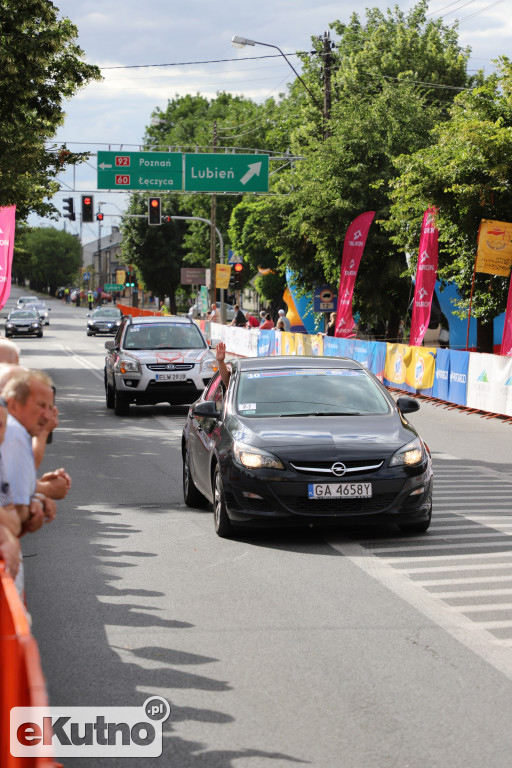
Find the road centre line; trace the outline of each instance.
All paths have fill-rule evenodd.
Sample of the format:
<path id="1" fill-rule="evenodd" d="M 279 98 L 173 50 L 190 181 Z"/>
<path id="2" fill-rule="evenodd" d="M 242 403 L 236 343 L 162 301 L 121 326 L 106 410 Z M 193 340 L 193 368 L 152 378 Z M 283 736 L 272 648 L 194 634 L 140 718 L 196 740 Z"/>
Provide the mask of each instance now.
<path id="1" fill-rule="evenodd" d="M 405 575 L 399 572 L 381 558 L 375 556 L 356 543 L 342 543 L 328 542 L 331 546 L 364 572 L 409 604 L 502 673 L 512 680 L 512 658 L 506 643 L 501 643 L 484 628 L 453 607 L 449 606 L 436 596 L 419 587 Z M 509 626 L 509 622 L 498 622 L 498 627 Z M 496 626 L 496 622 L 490 622 L 486 627 Z"/>

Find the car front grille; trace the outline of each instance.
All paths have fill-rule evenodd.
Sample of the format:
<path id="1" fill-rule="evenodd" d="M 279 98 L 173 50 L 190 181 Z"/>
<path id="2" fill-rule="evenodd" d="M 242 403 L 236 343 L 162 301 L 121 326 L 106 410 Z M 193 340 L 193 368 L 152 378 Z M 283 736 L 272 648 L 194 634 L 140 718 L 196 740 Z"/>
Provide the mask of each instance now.
<path id="1" fill-rule="evenodd" d="M 289 462 L 295 471 L 301 474 L 318 476 L 323 475 L 336 478 L 341 476 L 332 472 L 332 465 L 338 463 L 343 463 L 346 469 L 344 477 L 350 476 L 351 474 L 364 475 L 370 474 L 376 472 L 384 465 L 384 459 L 364 459 L 345 461 L 318 461 L 314 460 L 308 461 L 297 461 Z"/>
<path id="2" fill-rule="evenodd" d="M 149 364 L 146 366 L 149 370 L 157 372 L 162 371 L 188 371 L 194 369 L 194 363 L 163 363 L 161 364 Z"/>
<path id="3" fill-rule="evenodd" d="M 301 514 L 305 514 L 314 516 L 315 514 L 330 515 L 340 517 L 344 515 L 363 514 L 370 514 L 382 512 L 390 506 L 396 497 L 395 493 L 377 495 L 367 499 L 310 499 L 305 496 L 279 495 L 280 502 L 292 511 Z"/>

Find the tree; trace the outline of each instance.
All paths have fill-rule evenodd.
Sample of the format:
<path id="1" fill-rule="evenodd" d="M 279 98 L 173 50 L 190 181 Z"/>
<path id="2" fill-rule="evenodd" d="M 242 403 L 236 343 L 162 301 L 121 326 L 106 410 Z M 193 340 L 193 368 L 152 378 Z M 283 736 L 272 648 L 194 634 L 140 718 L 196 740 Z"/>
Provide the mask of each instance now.
<path id="1" fill-rule="evenodd" d="M 53 295 L 59 286 L 67 285 L 76 281 L 81 263 L 81 247 L 77 238 L 70 234 L 52 227 L 43 227 L 24 232 L 20 237 L 20 251 L 14 253 L 12 272 L 17 277 L 30 277 L 30 285 L 33 290 L 46 291 Z"/>
<path id="2" fill-rule="evenodd" d="M 293 153 L 304 158 L 295 168 L 292 191 L 287 201 L 276 198 L 275 203 L 282 225 L 277 234 L 270 233 L 267 246 L 276 252 L 282 269 L 288 266 L 298 273 L 305 288 L 324 282 L 337 286 L 344 237 L 350 222 L 363 211 L 375 210 L 377 214 L 371 229 L 356 285 L 354 306 L 366 320 L 372 317 L 389 323 L 391 337 L 407 307 L 409 281 L 399 279 L 406 268 L 405 258 L 382 225 L 389 215 L 389 183 L 399 174 L 392 160 L 400 154 L 413 152 L 430 143 L 430 129 L 448 117 L 446 108 L 459 89 L 467 87 L 471 82 L 465 71 L 469 52 L 458 45 L 456 29 L 444 27 L 441 20 L 427 21 L 427 1 L 422 0 L 406 15 L 397 8 L 384 13 L 377 9 L 366 10 L 366 25 L 354 13 L 348 26 L 335 21 L 331 26 L 339 36 L 332 52 L 332 104 L 328 138 L 324 140 L 310 121 L 303 121 L 291 129 L 291 148 Z M 314 89 L 319 81 L 323 56 L 304 56 L 304 79 Z M 314 40 L 317 52 L 321 54 L 321 43 Z"/>
<path id="3" fill-rule="evenodd" d="M 512 64 L 503 56 L 497 63 L 497 72 L 486 79 L 480 87 L 457 96 L 450 112 L 450 119 L 433 130 L 430 145 L 412 154 L 398 157 L 395 163 L 400 175 L 393 184 L 391 216 L 388 227 L 394 241 L 402 251 L 413 252 L 418 242 L 423 212 L 428 205 L 438 206 L 439 246 L 439 276 L 443 281 L 455 281 L 461 297 L 458 307 L 460 316 L 467 316 L 479 227 L 481 219 L 511 220 L 510 199 L 512 184 Z M 480 325 L 489 324 L 495 316 L 505 310 L 509 279 L 476 273 L 472 310 Z"/>
<path id="4" fill-rule="evenodd" d="M 0 206 L 16 204 L 19 219 L 24 219 L 31 210 L 44 216 L 57 210 L 45 200 L 59 189 L 55 178 L 64 166 L 80 161 L 85 156 L 72 153 L 64 147 L 47 148 L 44 143 L 53 137 L 56 130 L 64 121 L 64 101 L 72 96 L 77 89 L 92 79 L 100 79 L 100 69 L 83 61 L 83 52 L 76 43 L 77 29 L 67 18 L 58 19 L 56 7 L 48 0 L 1 0 L 0 13 Z"/>

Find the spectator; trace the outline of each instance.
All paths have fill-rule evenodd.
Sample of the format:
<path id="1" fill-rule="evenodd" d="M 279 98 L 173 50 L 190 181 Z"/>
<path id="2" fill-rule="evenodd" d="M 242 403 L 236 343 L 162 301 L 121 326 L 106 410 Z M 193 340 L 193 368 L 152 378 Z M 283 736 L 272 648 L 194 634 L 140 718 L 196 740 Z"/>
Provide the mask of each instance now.
<path id="1" fill-rule="evenodd" d="M 277 322 L 276 325 L 276 330 L 281 331 L 286 331 L 286 330 L 283 318 L 280 317 Z"/>
<path id="2" fill-rule="evenodd" d="M 327 324 L 326 333 L 327 336 L 335 336 L 336 320 L 336 313 L 332 312 L 334 313 L 331 313 L 329 319 L 329 323 Z"/>
<path id="3" fill-rule="evenodd" d="M 0 562 L 3 562 L 7 573 L 11 576 L 12 579 L 16 579 L 19 573 L 21 558 L 21 553 L 18 539 L 4 526 L 0 524 Z"/>
<path id="4" fill-rule="evenodd" d="M 260 314 L 260 319 L 259 326 L 261 329 L 262 324 L 265 322 L 266 318 L 266 313 L 263 309 L 259 314 Z"/>
<path id="5" fill-rule="evenodd" d="M 230 325 L 232 326 L 241 327 L 245 327 L 247 322 L 246 316 L 244 314 L 241 310 L 239 304 L 234 304 L 235 315 Z"/>
<path id="6" fill-rule="evenodd" d="M 246 318 L 247 316 L 247 322 L 246 327 L 249 328 L 259 328 L 260 324 L 260 323 L 256 317 L 250 313 L 247 313 Z"/>
<path id="7" fill-rule="evenodd" d="M 271 318 L 271 316 L 268 312 L 265 317 L 265 321 L 260 325 L 260 329 L 262 330 L 269 329 L 273 329 L 274 327 L 274 323 Z"/>
<path id="8" fill-rule="evenodd" d="M 216 303 L 212 303 L 210 310 L 207 315 L 206 320 L 210 322 L 219 322 L 220 320 L 219 315 L 218 317 L 217 305 Z"/>
<path id="9" fill-rule="evenodd" d="M 289 319 L 286 315 L 285 310 L 281 308 L 281 309 L 278 310 L 278 323 L 281 318 L 283 320 L 284 328 L 285 331 L 290 332 L 291 330 L 291 323 Z"/>
<path id="10" fill-rule="evenodd" d="M 231 371 L 227 366 L 225 361 L 226 351 L 226 347 L 225 342 L 219 341 L 217 345 L 215 350 L 218 367 L 223 382 L 226 389 L 229 385 L 231 375 Z"/>
<path id="11" fill-rule="evenodd" d="M 21 523 L 15 507 L 12 501 L 12 496 L 9 484 L 6 479 L 3 463 L 0 454 L 0 561 L 3 561 L 7 572 L 13 579 L 17 578 L 20 569 L 21 553 L 18 537 L 21 533 Z M 5 401 L 0 398 L 0 446 L 3 442 L 7 423 L 7 410 Z M 21 578 L 16 584 L 21 595 L 22 592 L 22 582 Z"/>
<path id="12" fill-rule="evenodd" d="M 13 365 L 19 365 L 19 357 L 20 351 L 18 346 L 14 343 L 8 339 L 0 338 L 0 363 L 5 363 Z"/>

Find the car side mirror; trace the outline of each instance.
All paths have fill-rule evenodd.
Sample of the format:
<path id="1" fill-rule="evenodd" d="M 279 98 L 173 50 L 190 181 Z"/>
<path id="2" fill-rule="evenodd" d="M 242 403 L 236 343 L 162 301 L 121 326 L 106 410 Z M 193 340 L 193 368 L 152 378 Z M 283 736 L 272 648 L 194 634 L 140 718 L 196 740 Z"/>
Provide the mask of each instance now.
<path id="1" fill-rule="evenodd" d="M 115 350 L 116 346 L 115 340 L 111 339 L 110 339 L 105 342 L 105 349 L 111 351 Z"/>
<path id="2" fill-rule="evenodd" d="M 419 402 L 415 399 L 411 397 L 405 396 L 400 396 L 396 402 L 397 406 L 402 414 L 410 413 L 415 412 L 419 410 L 420 406 Z"/>
<path id="3" fill-rule="evenodd" d="M 208 400 L 210 401 L 203 401 L 192 407 L 192 413 L 196 416 L 200 416 L 218 419 L 220 418 L 220 413 L 217 409 L 216 401 Z"/>

